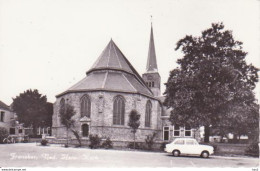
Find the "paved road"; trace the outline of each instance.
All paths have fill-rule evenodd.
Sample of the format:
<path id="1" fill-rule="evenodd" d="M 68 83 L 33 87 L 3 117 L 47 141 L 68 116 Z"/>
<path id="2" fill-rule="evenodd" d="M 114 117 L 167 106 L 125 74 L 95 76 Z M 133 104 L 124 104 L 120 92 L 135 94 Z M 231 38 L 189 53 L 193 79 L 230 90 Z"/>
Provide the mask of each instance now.
<path id="1" fill-rule="evenodd" d="M 204 159 L 197 157 L 173 157 L 165 153 L 146 152 L 134 151 L 105 150 L 101 149 L 93 150 L 86 148 L 66 148 L 59 146 L 52 145 L 46 147 L 38 146 L 34 143 L 29 143 L 25 144 L 19 143 L 21 144 L 0 144 L 0 167 L 58 167 L 56 166 L 65 167 L 245 167 L 254 168 L 259 167 L 259 158 L 250 158 L 246 157 L 242 158 L 232 157 L 226 157 L 212 156 L 208 159 Z"/>

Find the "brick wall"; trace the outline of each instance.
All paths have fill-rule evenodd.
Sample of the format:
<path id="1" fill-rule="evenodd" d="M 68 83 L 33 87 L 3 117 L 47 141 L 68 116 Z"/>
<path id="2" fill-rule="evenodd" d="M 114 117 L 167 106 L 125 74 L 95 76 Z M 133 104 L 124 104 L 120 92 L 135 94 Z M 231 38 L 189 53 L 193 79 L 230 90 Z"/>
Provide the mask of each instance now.
<path id="1" fill-rule="evenodd" d="M 154 132 L 158 132 L 157 139 L 161 139 L 160 130 L 161 126 L 160 121 L 160 116 L 161 112 L 158 101 L 144 96 L 143 95 L 123 93 L 108 92 L 104 92 L 96 91 L 97 92 L 77 93 L 70 93 L 58 98 L 54 104 L 53 125 L 52 131 L 53 135 L 59 138 L 66 136 L 66 129 L 60 124 L 58 115 L 59 113 L 59 106 L 61 98 L 64 98 L 66 102 L 74 106 L 76 114 L 73 118 L 76 120 L 75 129 L 79 131 L 82 135 L 81 129 L 81 125 L 85 123 L 89 124 L 90 128 L 90 134 L 97 134 L 103 137 L 110 137 L 111 139 L 116 141 L 121 140 L 125 140 L 130 141 L 134 138 L 130 128 L 127 125 L 130 111 L 133 109 L 137 110 L 141 116 L 140 119 L 140 126 L 136 134 L 136 139 L 142 141 L 147 137 L 145 136 L 151 134 Z M 125 121 L 124 125 L 113 125 L 113 98 L 118 95 L 124 96 L 125 102 Z M 91 100 L 91 116 L 89 121 L 80 122 L 81 117 L 80 114 L 80 101 L 81 97 L 87 93 Z M 144 124 L 145 122 L 145 110 L 146 104 L 149 99 L 152 103 L 151 126 L 147 129 Z M 71 131 L 68 136 L 73 137 Z"/>

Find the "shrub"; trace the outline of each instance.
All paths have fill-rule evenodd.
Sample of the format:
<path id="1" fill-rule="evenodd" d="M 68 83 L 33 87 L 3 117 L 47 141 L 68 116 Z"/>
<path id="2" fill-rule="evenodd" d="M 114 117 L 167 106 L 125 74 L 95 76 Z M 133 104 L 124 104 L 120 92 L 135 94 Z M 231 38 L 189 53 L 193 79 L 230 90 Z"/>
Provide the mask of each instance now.
<path id="1" fill-rule="evenodd" d="M 95 149 L 100 147 L 101 139 L 98 135 L 89 135 L 90 145 L 88 146 L 92 149 Z"/>
<path id="2" fill-rule="evenodd" d="M 48 142 L 47 140 L 43 139 L 41 141 L 41 145 L 44 146 L 46 146 Z"/>
<path id="3" fill-rule="evenodd" d="M 102 144 L 102 147 L 106 149 L 108 149 L 113 148 L 113 144 L 109 137 L 107 138 L 106 139 Z"/>
<path id="4" fill-rule="evenodd" d="M 246 156 L 247 155 L 259 157 L 259 150 L 258 143 L 256 142 L 249 144 L 246 150 L 245 151 Z"/>
<path id="5" fill-rule="evenodd" d="M 129 142 L 127 146 L 127 148 L 134 149 L 134 142 Z M 135 145 L 135 149 L 141 149 L 141 147 L 140 143 L 137 143 L 136 141 Z"/>
<path id="6" fill-rule="evenodd" d="M 156 135 L 155 131 L 152 135 L 147 135 L 146 140 L 145 138 L 145 142 L 147 146 L 148 150 L 151 150 L 154 143 L 154 140 L 156 136 Z"/>
<path id="7" fill-rule="evenodd" d="M 166 144 L 169 144 L 165 142 L 163 142 L 160 147 L 160 150 L 163 151 L 164 151 L 164 148 L 166 148 Z"/>
<path id="8" fill-rule="evenodd" d="M 0 143 L 3 143 L 3 140 L 9 136 L 8 130 L 6 128 L 2 127 L 0 127 Z"/>

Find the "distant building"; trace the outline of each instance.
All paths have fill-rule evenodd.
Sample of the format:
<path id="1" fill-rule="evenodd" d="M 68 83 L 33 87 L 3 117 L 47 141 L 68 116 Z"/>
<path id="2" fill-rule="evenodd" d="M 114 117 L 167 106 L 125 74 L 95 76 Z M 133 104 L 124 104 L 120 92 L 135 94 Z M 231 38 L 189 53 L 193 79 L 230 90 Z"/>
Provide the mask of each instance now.
<path id="1" fill-rule="evenodd" d="M 23 125 L 18 123 L 18 121 L 16 119 L 16 114 L 11 110 L 9 106 L 8 106 L 4 103 L 1 100 L 0 103 L 0 127 L 3 127 L 7 129 L 10 135 L 24 135 L 24 132 Z"/>
<path id="2" fill-rule="evenodd" d="M 76 111 L 74 118 L 76 121 L 76 130 L 80 131 L 80 136 L 87 139 L 90 134 L 96 134 L 102 137 L 110 137 L 113 142 L 126 142 L 133 141 L 133 135 L 128 124 L 129 114 L 132 109 L 137 110 L 140 115 L 140 126 L 136 134 L 136 140 L 144 142 L 147 135 L 157 133 L 156 140 L 161 142 L 165 141 L 167 142 L 172 140 L 176 137 L 193 137 L 200 138 L 199 133 L 187 126 L 186 127 L 172 126 L 169 121 L 170 109 L 166 109 L 162 102 L 164 101 L 165 97 L 161 96 L 161 78 L 158 71 L 156 57 L 153 33 L 153 28 L 151 27 L 150 38 L 146 71 L 141 77 L 124 55 L 117 46 L 112 39 L 108 44 L 94 64 L 86 73 L 86 77 L 64 92 L 56 96 L 56 101 L 54 104 L 54 111 L 52 124 L 52 135 L 58 138 L 66 137 L 66 128 L 61 124 L 59 110 L 67 104 L 73 105 Z M 72 133 L 69 134 L 72 138 Z"/>

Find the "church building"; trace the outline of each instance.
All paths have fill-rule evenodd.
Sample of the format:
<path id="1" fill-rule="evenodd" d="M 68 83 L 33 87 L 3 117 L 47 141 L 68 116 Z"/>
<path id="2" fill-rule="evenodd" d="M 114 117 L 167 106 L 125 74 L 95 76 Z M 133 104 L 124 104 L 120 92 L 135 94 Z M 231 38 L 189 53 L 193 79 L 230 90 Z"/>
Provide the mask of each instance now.
<path id="1" fill-rule="evenodd" d="M 73 106 L 76 112 L 73 118 L 75 121 L 75 129 L 79 132 L 82 139 L 88 139 L 89 134 L 96 134 L 103 138 L 109 137 L 114 143 L 121 144 L 133 141 L 133 133 L 128 125 L 129 115 L 130 111 L 134 109 L 140 114 L 140 125 L 136 134 L 136 142 L 144 142 L 147 136 L 156 133 L 156 142 L 171 141 L 176 137 L 198 137 L 194 130 L 188 127 L 172 126 L 169 121 L 170 110 L 163 106 L 163 102 L 164 98 L 161 94 L 161 79 L 157 65 L 153 32 L 153 27 L 151 26 L 150 38 L 146 71 L 141 77 L 112 39 L 110 41 L 92 67 L 86 73 L 86 77 L 65 91 L 57 95 L 54 107 L 52 134 L 55 138 L 62 138 L 66 137 L 66 128 L 61 124 L 59 110 L 69 104 Z M 74 137 L 71 132 L 69 136 Z"/>

